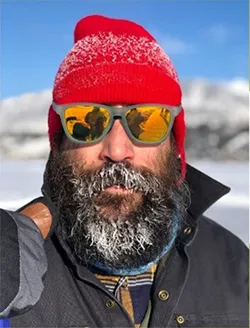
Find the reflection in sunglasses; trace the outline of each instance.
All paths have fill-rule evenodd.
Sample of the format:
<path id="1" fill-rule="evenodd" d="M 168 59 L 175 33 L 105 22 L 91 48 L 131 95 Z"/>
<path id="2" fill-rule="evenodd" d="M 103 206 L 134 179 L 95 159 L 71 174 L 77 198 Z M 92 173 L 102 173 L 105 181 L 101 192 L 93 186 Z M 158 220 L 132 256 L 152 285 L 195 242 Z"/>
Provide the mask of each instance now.
<path id="1" fill-rule="evenodd" d="M 165 109 L 156 109 L 158 110 L 151 111 L 151 112 L 148 118 L 143 124 L 143 128 L 144 132 L 140 134 L 140 140 L 147 141 L 155 141 L 159 140 L 164 137 L 168 130 L 170 121 L 171 119 L 171 115 L 169 111 Z"/>
<path id="2" fill-rule="evenodd" d="M 91 106 L 87 106 L 83 107 L 76 107 L 68 108 L 65 113 L 66 123 L 67 129 L 71 136 L 79 140 L 88 141 L 94 140 L 100 137 L 107 126 L 110 115 L 108 111 L 99 107 Z"/>
<path id="3" fill-rule="evenodd" d="M 140 140 L 145 141 L 150 141 L 150 142 L 159 140 L 164 137 L 164 136 L 168 130 L 171 118 L 171 114 L 169 110 L 164 108 L 154 107 L 142 107 L 133 109 L 127 114 L 126 118 L 130 129 L 133 136 Z"/>
<path id="4" fill-rule="evenodd" d="M 132 135 L 137 139 L 146 142 L 156 142 L 164 137 L 168 131 L 171 118 L 171 112 L 166 108 L 162 108 L 154 106 L 147 106 L 143 107 L 136 107 L 127 111 L 126 116 L 127 125 Z M 87 106 L 77 106 L 68 108 L 65 112 L 65 118 L 67 130 L 73 138 L 84 141 L 92 141 L 102 136 L 110 121 L 110 112 L 105 108 L 94 106 Z"/>

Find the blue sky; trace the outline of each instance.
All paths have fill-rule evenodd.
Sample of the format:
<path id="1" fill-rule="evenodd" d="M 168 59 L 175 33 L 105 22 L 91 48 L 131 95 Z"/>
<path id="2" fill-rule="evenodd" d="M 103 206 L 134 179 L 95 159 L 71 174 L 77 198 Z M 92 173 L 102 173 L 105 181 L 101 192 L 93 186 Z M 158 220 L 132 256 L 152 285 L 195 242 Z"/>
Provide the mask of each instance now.
<path id="1" fill-rule="evenodd" d="M 2 98 L 20 95 L 25 92 L 38 92 L 53 86 L 54 77 L 61 61 L 73 44 L 73 31 L 76 22 L 85 15 L 94 14 L 101 14 L 113 17 L 131 19 L 141 24 L 153 34 L 171 57 L 181 79 L 192 78 L 206 78 L 210 80 L 228 80 L 238 77 L 248 79 L 248 0 L 194 0 L 140 0 L 56 0 L 52 1 L 40 0 L 19 1 L 2 0 L 2 22 L 1 75 L 2 82 L 1 93 Z"/>

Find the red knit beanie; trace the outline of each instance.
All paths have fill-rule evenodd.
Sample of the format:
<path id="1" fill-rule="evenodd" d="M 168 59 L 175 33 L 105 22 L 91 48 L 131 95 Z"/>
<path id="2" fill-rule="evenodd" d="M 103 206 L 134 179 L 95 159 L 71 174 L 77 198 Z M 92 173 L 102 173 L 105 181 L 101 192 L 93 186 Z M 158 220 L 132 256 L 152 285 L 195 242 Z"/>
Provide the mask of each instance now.
<path id="1" fill-rule="evenodd" d="M 76 25 L 74 33 L 74 46 L 67 54 L 60 66 L 55 79 L 53 91 L 53 100 L 58 104 L 62 104 L 74 102 L 94 102 L 98 103 L 123 104 L 156 103 L 176 106 L 181 104 L 182 94 L 178 76 L 168 56 L 154 39 L 142 26 L 127 20 L 115 19 L 97 15 L 92 15 L 81 19 Z M 182 162 L 182 177 L 185 178 L 186 166 L 184 145 L 185 133 L 184 111 L 182 110 L 175 120 L 173 131 L 177 147 L 178 154 Z M 61 126 L 60 118 L 50 106 L 48 121 L 50 145 L 53 149 L 53 138 Z"/>

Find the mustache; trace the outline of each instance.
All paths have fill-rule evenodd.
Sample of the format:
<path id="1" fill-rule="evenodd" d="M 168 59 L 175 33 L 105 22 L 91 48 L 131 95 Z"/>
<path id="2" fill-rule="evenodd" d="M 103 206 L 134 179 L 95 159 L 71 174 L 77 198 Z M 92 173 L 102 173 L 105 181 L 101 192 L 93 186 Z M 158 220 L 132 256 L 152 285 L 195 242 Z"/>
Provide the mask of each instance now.
<path id="1" fill-rule="evenodd" d="M 115 185 L 123 188 L 132 192 L 141 192 L 146 195 L 154 193 L 157 190 L 161 190 L 163 186 L 162 181 L 158 178 L 156 174 L 147 169 L 141 168 L 137 168 L 133 167 L 131 163 L 125 162 L 121 162 L 117 163 L 107 162 L 103 167 L 94 171 L 85 170 L 77 176 L 69 181 L 77 187 L 79 187 L 79 183 L 84 181 L 84 184 L 87 186 L 89 195 L 90 197 L 103 191 L 107 188 Z"/>

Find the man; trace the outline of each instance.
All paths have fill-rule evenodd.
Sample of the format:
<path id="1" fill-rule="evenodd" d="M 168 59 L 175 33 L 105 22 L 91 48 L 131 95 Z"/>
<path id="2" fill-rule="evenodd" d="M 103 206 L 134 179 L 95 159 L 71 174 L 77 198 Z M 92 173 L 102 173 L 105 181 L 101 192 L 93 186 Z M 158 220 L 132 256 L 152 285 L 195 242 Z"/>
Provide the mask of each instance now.
<path id="1" fill-rule="evenodd" d="M 248 327 L 248 251 L 242 242 L 231 233 L 203 215 L 207 208 L 228 192 L 228 188 L 186 164 L 184 144 L 185 132 L 184 110 L 181 104 L 182 97 L 180 84 L 175 70 L 169 58 L 151 35 L 141 26 L 133 22 L 94 15 L 83 18 L 76 24 L 74 46 L 64 59 L 57 73 L 53 90 L 53 103 L 50 108 L 48 121 L 51 150 L 44 175 L 43 197 L 36 199 L 16 212 L 2 210 L 1 271 L 1 314 L 12 327 Z M 98 138 L 91 140 L 91 130 L 88 136 L 75 135 L 67 128 L 66 117 L 81 117 L 81 123 L 91 110 L 91 105 L 107 118 L 105 125 L 101 127 Z M 145 132 L 138 138 L 132 133 L 128 118 L 131 111 L 147 119 L 149 111 L 152 118 L 145 126 Z"/>

